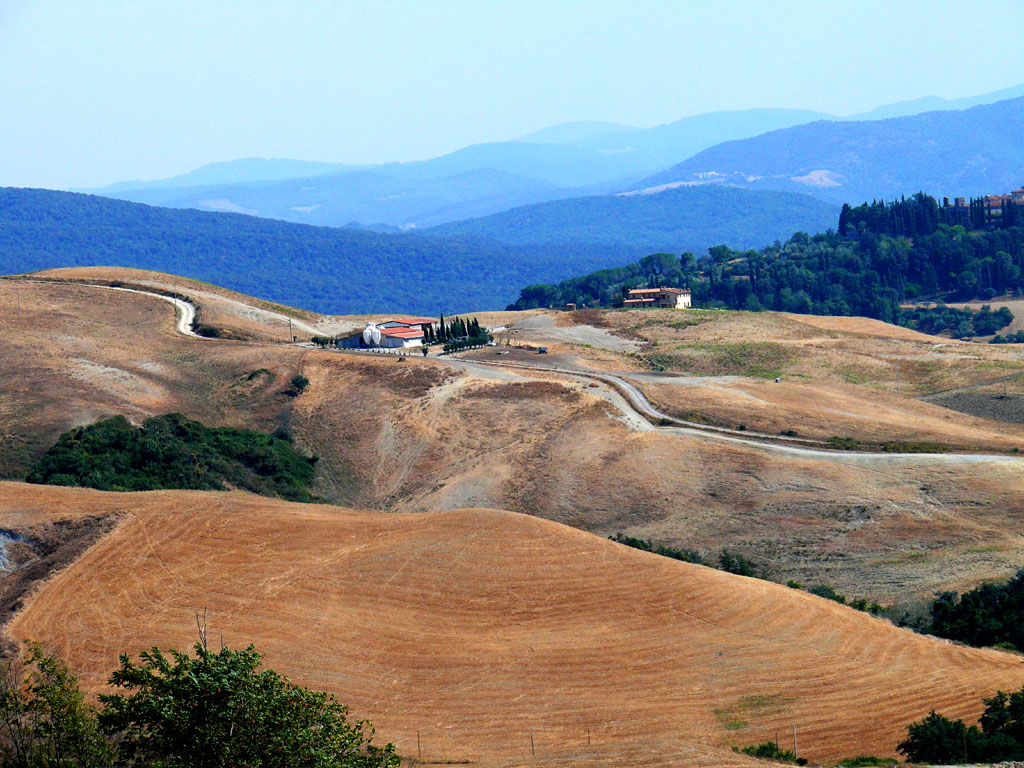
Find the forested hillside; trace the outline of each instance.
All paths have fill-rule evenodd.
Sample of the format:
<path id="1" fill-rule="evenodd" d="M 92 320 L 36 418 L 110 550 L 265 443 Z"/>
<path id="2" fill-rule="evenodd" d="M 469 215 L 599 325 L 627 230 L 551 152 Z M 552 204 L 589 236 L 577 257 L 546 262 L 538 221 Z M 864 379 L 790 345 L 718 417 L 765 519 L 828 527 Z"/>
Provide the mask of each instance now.
<path id="1" fill-rule="evenodd" d="M 626 248 L 563 245 L 522 248 L 474 238 L 438 238 L 308 226 L 240 215 L 167 209 L 79 194 L 41 190 L 0 188 L 0 273 L 20 273 L 55 267 L 109 265 L 159 270 L 207 281 L 248 294 L 325 313 L 408 312 L 412 313 L 457 312 L 503 307 L 524 282 L 552 281 L 639 256 L 643 252 Z"/>
<path id="2" fill-rule="evenodd" d="M 921 194 L 908 201 L 843 208 L 843 236 L 834 231 L 815 235 L 797 233 L 784 243 L 757 250 L 735 250 L 724 245 L 712 247 L 706 255 L 656 253 L 626 267 L 603 270 L 554 285 L 535 285 L 524 288 L 514 307 L 523 308 L 569 303 L 610 306 L 618 300 L 625 288 L 661 285 L 690 288 L 695 305 L 753 310 L 767 309 L 803 313 L 867 316 L 894 323 L 901 319 L 900 303 L 923 299 L 968 300 L 1024 291 L 1024 227 L 1013 224 L 975 228 L 939 223 L 940 210 L 933 199 Z M 912 237 L 885 233 L 898 221 L 906 221 L 925 220 Z M 908 323 L 915 320 L 906 312 L 902 313 Z"/>
<path id="3" fill-rule="evenodd" d="M 838 208 L 805 195 L 747 190 L 728 187 L 702 186 L 671 189 L 653 194 L 611 195 L 573 198 L 520 207 L 490 216 L 445 224 L 425 230 L 425 234 L 446 236 L 463 235 L 483 236 L 511 243 L 599 243 L 635 246 L 650 250 L 703 250 L 718 243 L 727 242 L 742 248 L 758 247 L 786 237 L 795 230 L 820 231 L 834 224 Z"/>

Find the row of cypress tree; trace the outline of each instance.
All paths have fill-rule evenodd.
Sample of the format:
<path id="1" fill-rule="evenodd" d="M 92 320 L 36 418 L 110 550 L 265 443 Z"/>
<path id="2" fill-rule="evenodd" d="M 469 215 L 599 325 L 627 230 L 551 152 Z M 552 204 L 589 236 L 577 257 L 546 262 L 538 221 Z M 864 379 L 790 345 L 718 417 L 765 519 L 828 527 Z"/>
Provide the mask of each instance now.
<path id="1" fill-rule="evenodd" d="M 474 340 L 480 339 L 489 340 L 489 335 L 479 322 L 476 317 L 468 320 L 457 317 L 448 323 L 442 313 L 436 328 L 434 324 L 424 326 L 424 344 L 428 345 L 439 343 L 444 344 L 448 342 L 467 339 Z"/>

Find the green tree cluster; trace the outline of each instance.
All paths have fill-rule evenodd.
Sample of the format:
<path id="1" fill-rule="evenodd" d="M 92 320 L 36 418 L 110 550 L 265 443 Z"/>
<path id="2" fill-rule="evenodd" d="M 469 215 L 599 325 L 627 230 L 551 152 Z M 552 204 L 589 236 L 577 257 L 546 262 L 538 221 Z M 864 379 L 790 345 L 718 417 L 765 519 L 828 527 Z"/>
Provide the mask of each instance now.
<path id="1" fill-rule="evenodd" d="M 432 324 L 424 327 L 425 336 L 424 343 L 429 344 L 439 343 L 443 345 L 445 354 L 483 346 L 492 340 L 491 334 L 475 317 L 468 319 L 457 317 L 453 320 L 447 321 L 442 313 L 436 328 Z"/>
<path id="2" fill-rule="evenodd" d="M 991 763 L 1024 760 L 1024 687 L 1019 691 L 1008 694 L 999 690 L 993 697 L 983 700 L 986 708 L 977 725 L 967 725 L 961 720 L 952 720 L 932 711 L 922 720 L 908 726 L 908 736 L 896 749 L 911 762 L 938 764 Z"/>
<path id="3" fill-rule="evenodd" d="M 401 763 L 392 744 L 380 748 L 372 744 L 373 727 L 367 722 L 349 723 L 346 708 L 328 694 L 295 685 L 272 670 L 261 669 L 262 656 L 253 649 L 212 651 L 199 642 L 191 653 L 147 651 L 136 662 L 124 655 L 109 682 L 117 691 L 100 696 L 101 710 L 87 704 L 75 678 L 60 661 L 32 646 L 23 676 L 10 665 L 0 697 L 0 765 L 16 768 L 212 768 L 395 768 Z"/>
<path id="4" fill-rule="evenodd" d="M 989 305 L 983 305 L 979 311 L 950 308 L 940 302 L 934 307 L 927 308 L 919 307 L 898 309 L 897 321 L 900 325 L 934 335 L 948 330 L 954 338 L 963 338 L 992 335 L 1012 322 L 1014 317 L 1011 311 L 1005 306 L 993 312 Z"/>
<path id="5" fill-rule="evenodd" d="M 930 614 L 930 624 L 926 629 L 927 633 L 978 646 L 1001 646 L 1024 650 L 1024 568 L 1020 568 L 1012 578 L 1003 584 L 987 583 L 960 595 L 955 592 L 944 592 L 932 603 Z"/>
<path id="6" fill-rule="evenodd" d="M 249 430 L 207 427 L 180 414 L 170 414 L 149 418 L 139 427 L 134 427 L 121 415 L 67 432 L 34 465 L 27 477 L 29 483 L 84 487 L 115 491 L 137 491 L 167 489 L 221 490 L 229 486 L 296 501 L 316 501 L 309 489 L 314 477 L 317 458 L 300 455 L 290 440 Z"/>
<path id="7" fill-rule="evenodd" d="M 873 231 L 888 228 L 850 219 L 861 207 L 847 211 L 843 225 L 849 236 L 832 231 L 816 235 L 796 233 L 788 241 L 757 250 L 735 251 L 724 245 L 713 246 L 705 256 L 653 254 L 625 267 L 602 270 L 553 285 L 537 284 L 524 287 L 512 309 L 567 305 L 614 306 L 630 288 L 662 286 L 686 288 L 692 291 L 694 305 L 757 311 L 764 309 L 802 313 L 869 316 L 889 322 L 924 322 L 926 311 L 901 314 L 900 303 L 939 298 L 987 300 L 999 294 L 1024 292 L 1024 225 L 974 229 L 938 222 L 910 225 L 910 221 L 932 222 L 933 198 L 917 195 L 910 201 L 869 206 L 874 215 L 905 222 L 898 227 L 902 234 Z M 951 316 L 942 307 L 943 330 L 958 330 L 966 319 L 973 329 L 976 313 Z M 988 330 L 1006 317 L 995 312 L 978 320 Z"/>

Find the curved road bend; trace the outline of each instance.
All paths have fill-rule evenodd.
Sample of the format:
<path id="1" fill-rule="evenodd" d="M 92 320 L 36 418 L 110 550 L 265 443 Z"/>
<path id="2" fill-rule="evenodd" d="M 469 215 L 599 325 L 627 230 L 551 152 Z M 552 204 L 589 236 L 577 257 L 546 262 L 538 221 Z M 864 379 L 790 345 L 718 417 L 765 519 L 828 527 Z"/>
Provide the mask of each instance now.
<path id="1" fill-rule="evenodd" d="M 932 453 L 895 453 L 872 451 L 853 451 L 806 447 L 807 443 L 817 443 L 824 446 L 824 442 L 753 432 L 744 432 L 679 420 L 658 410 L 635 384 L 615 375 L 524 364 L 472 361 L 478 365 L 493 367 L 512 367 L 599 381 L 609 385 L 622 394 L 634 411 L 643 417 L 671 423 L 663 426 L 652 426 L 651 429 L 676 434 L 712 439 L 744 446 L 764 449 L 797 457 L 838 461 L 895 464 L 967 464 L 996 463 L 1010 465 L 1024 463 L 1024 457 L 996 454 Z"/>

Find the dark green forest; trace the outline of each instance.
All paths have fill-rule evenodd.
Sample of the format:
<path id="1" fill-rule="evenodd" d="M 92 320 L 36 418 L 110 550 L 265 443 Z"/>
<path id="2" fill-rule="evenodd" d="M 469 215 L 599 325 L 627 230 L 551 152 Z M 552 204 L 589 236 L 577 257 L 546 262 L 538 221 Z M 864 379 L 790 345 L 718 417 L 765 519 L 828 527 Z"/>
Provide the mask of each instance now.
<path id="1" fill-rule="evenodd" d="M 776 243 L 760 250 L 735 250 L 723 245 L 712 247 L 706 255 L 657 253 L 621 268 L 602 270 L 558 283 L 527 286 L 512 307 L 518 309 L 562 305 L 613 306 L 628 288 L 661 285 L 691 289 L 695 306 L 751 310 L 773 310 L 824 315 L 859 315 L 911 325 L 928 323 L 922 313 L 900 311 L 902 302 L 984 299 L 1024 290 L 1024 226 L 983 226 L 976 228 L 939 222 L 938 206 L 932 198 L 920 194 L 911 200 L 843 208 L 844 236 L 835 231 L 813 235 L 797 233 L 784 243 Z M 974 316 L 951 314 L 944 328 L 974 332 Z M 930 215 L 911 235 L 887 233 L 895 221 L 915 221 Z M 981 319 L 980 326 L 991 334 L 1005 325 L 1006 316 L 992 313 L 995 317 Z"/>
<path id="2" fill-rule="evenodd" d="M 105 265 L 153 269 L 206 281 L 250 295 L 325 313 L 455 312 L 503 307 L 525 282 L 551 281 L 640 256 L 644 251 L 623 246 L 543 245 L 520 247 L 474 237 L 433 237 L 303 225 L 237 214 L 161 208 L 94 196 L 45 190 L 0 188 L 0 273 L 21 273 L 50 268 Z"/>
<path id="3" fill-rule="evenodd" d="M 232 487 L 295 501 L 316 501 L 308 490 L 315 472 L 316 457 L 304 457 L 294 449 L 288 434 L 268 435 L 249 430 L 207 427 L 177 413 L 149 418 L 139 427 L 134 427 L 121 415 L 67 432 L 40 458 L 27 477 L 29 483 L 84 487 L 114 491 L 140 491 L 164 489 L 220 490 Z"/>

